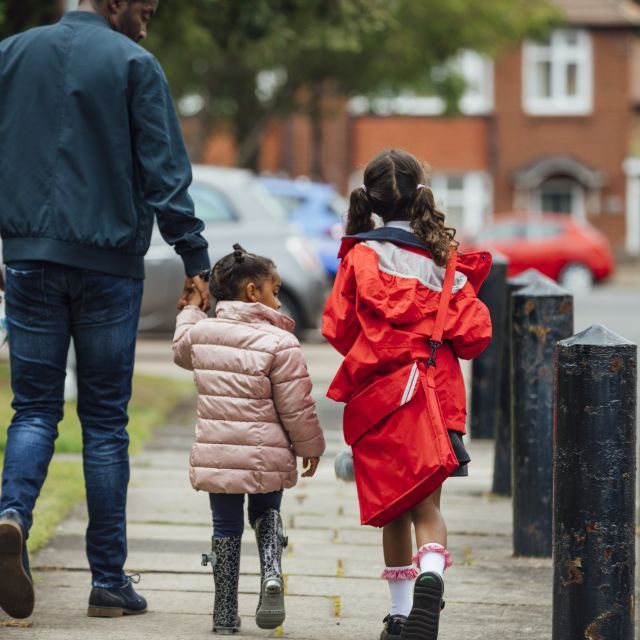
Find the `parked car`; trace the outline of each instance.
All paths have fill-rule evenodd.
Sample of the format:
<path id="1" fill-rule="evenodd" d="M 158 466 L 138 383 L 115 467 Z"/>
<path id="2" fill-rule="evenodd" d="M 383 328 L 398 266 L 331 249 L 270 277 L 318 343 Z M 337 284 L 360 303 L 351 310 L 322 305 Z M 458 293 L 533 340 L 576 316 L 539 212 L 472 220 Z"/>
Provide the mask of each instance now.
<path id="1" fill-rule="evenodd" d="M 194 201 L 196 213 L 205 223 L 204 235 L 209 242 L 212 264 L 231 251 L 233 243 L 238 242 L 247 250 L 271 258 L 276 264 L 282 279 L 280 298 L 283 312 L 294 318 L 298 332 L 317 327 L 327 293 L 328 281 L 318 256 L 311 244 L 288 223 L 286 211 L 265 189 L 251 172 L 239 169 L 226 169 L 208 166 L 193 166 L 194 177 L 190 192 Z M 171 331 L 175 327 L 176 304 L 184 282 L 184 272 L 181 260 L 170 246 L 165 243 L 156 227 L 153 234 L 151 245 L 145 260 L 146 276 L 140 323 L 140 330 Z"/>
<path id="2" fill-rule="evenodd" d="M 529 268 L 534 268 L 557 281 L 562 286 L 574 292 L 583 292 L 589 290 L 594 282 L 604 280 L 615 271 L 615 262 L 607 239 L 591 225 L 568 214 L 511 214 L 502 215 L 467 242 L 462 241 L 462 249 L 467 250 L 480 248 L 497 250 L 509 259 L 508 275 L 513 276 Z"/>
<path id="3" fill-rule="evenodd" d="M 276 197 L 288 213 L 289 221 L 297 226 L 306 237 L 311 241 L 318 253 L 325 269 L 330 276 L 335 277 L 339 263 L 337 256 L 343 232 L 343 218 L 348 210 L 348 203 L 331 185 L 306 181 L 274 178 L 260 178 L 261 182 L 272 195 Z"/>
<path id="4" fill-rule="evenodd" d="M 224 255 L 231 252 L 233 243 L 238 242 L 249 251 L 270 257 L 276 264 L 282 279 L 280 296 L 282 311 L 294 319 L 299 333 L 318 326 L 329 285 L 328 279 L 315 249 L 288 221 L 286 211 L 267 191 L 252 172 L 239 169 L 226 169 L 208 166 L 193 166 L 194 179 L 190 192 L 195 204 L 196 213 L 205 223 L 204 235 L 209 242 L 212 265 Z M 183 287 L 185 275 L 182 262 L 172 247 L 165 243 L 155 225 L 149 250 L 145 259 L 146 276 L 139 328 L 143 331 L 170 332 L 175 328 L 176 304 Z"/>

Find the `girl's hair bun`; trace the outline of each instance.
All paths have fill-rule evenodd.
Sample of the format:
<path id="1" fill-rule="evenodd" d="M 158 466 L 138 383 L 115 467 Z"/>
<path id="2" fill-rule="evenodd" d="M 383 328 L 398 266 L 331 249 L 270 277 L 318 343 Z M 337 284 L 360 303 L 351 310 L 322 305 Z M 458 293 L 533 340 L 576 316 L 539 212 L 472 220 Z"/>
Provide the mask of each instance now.
<path id="1" fill-rule="evenodd" d="M 258 285 L 263 280 L 272 277 L 276 269 L 275 264 L 270 259 L 247 252 L 240 244 L 236 243 L 233 247 L 233 252 L 226 255 L 215 264 L 212 270 L 209 286 L 211 294 L 217 301 L 241 299 L 242 289 L 247 282 L 252 281 Z"/>
<path id="2" fill-rule="evenodd" d="M 236 243 L 233 245 L 234 253 L 233 251 L 234 262 L 243 262 L 247 252 L 240 244 Z"/>

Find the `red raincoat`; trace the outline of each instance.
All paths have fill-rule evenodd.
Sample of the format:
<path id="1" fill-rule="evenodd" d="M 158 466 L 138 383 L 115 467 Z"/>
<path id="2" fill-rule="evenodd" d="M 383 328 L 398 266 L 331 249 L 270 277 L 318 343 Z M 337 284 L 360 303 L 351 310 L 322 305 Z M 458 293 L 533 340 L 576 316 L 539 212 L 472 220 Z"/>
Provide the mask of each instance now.
<path id="1" fill-rule="evenodd" d="M 363 523 L 380 526 L 423 499 L 439 486 L 454 469 L 441 470 L 421 488 L 405 481 L 415 450 L 439 448 L 441 443 L 423 429 L 411 428 L 426 423 L 424 402 L 411 402 L 425 376 L 425 365 L 431 353 L 430 343 L 446 269 L 436 266 L 424 244 L 409 232 L 398 228 L 385 227 L 344 239 L 340 250 L 341 264 L 323 314 L 322 333 L 345 358 L 328 391 L 328 397 L 346 403 L 343 421 L 345 439 L 350 445 L 375 424 L 378 439 L 377 454 L 369 459 L 359 458 L 354 466 L 358 488 Z M 435 371 L 435 391 L 447 429 L 465 434 L 466 410 L 466 393 L 458 358 L 469 359 L 476 357 L 486 348 L 492 336 L 489 311 L 476 295 L 491 266 L 490 253 L 459 254 L 443 336 L 444 343 L 438 350 Z M 376 501 L 397 504 L 388 514 L 372 518 L 365 515 L 368 482 L 362 479 L 373 479 L 381 464 L 394 466 L 393 481 L 387 489 L 376 488 Z M 405 460 L 383 455 L 385 433 L 394 443 L 390 450 L 397 452 L 400 443 L 408 453 Z"/>

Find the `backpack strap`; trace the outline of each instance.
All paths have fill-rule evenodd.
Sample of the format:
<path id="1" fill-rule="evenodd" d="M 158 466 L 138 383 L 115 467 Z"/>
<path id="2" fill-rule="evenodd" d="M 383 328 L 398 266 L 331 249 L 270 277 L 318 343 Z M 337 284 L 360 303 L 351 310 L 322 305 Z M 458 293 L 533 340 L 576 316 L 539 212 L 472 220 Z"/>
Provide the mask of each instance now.
<path id="1" fill-rule="evenodd" d="M 453 246 L 450 251 L 450 255 L 447 263 L 441 295 L 432 336 L 430 340 L 431 348 L 431 354 L 426 366 L 435 367 L 437 350 L 442 344 L 442 338 L 451 296 L 457 263 L 457 251 Z"/>

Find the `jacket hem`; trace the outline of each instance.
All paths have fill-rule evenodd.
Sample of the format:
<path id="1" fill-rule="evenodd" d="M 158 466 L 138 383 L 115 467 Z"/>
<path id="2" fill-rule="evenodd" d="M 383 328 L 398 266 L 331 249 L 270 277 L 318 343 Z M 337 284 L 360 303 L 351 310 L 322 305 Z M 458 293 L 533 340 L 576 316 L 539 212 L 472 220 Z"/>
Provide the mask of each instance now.
<path id="1" fill-rule="evenodd" d="M 129 255 L 114 251 L 92 246 L 47 238 L 5 238 L 3 242 L 3 262 L 8 263 L 16 261 L 42 261 L 124 277 L 136 279 L 144 279 L 144 257 Z"/>

